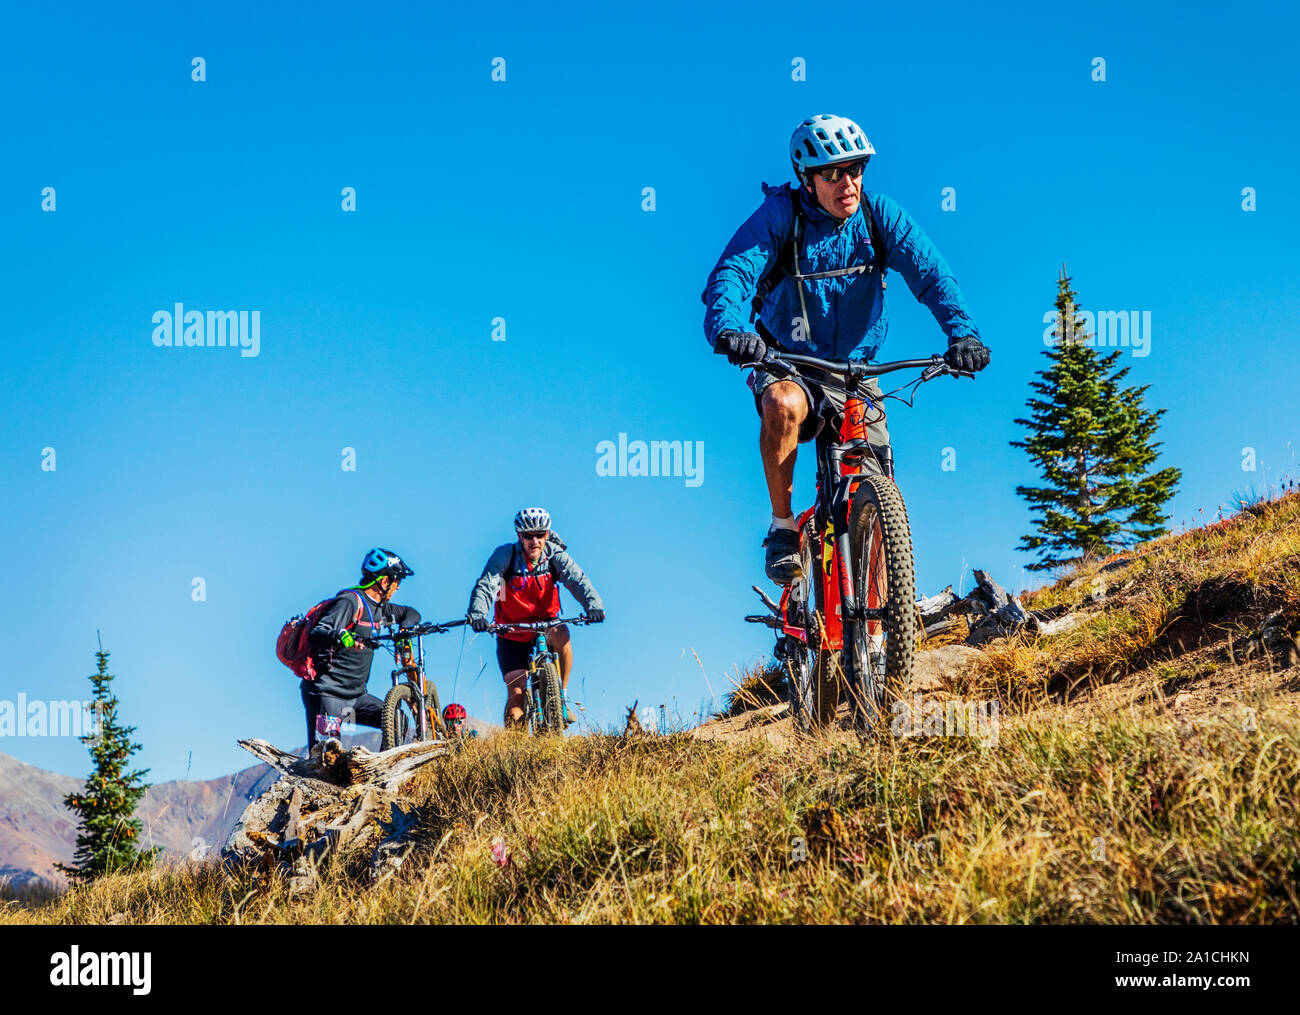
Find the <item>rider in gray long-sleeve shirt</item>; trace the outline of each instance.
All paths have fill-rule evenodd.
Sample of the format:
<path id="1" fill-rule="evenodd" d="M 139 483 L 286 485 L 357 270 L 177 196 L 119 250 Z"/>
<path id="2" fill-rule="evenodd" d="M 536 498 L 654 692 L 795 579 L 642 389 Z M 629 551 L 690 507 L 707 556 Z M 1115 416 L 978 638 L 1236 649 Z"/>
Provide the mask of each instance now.
<path id="1" fill-rule="evenodd" d="M 561 612 L 558 585 L 562 584 L 580 602 L 590 622 L 598 623 L 604 620 L 604 605 L 589 579 L 565 549 L 564 544 L 550 530 L 550 515 L 542 508 L 525 508 L 517 514 L 514 522 L 519 541 L 495 548 L 472 592 L 466 617 L 475 631 L 483 632 L 489 627 L 488 610 L 494 605 L 493 622 L 500 624 L 546 621 L 558 618 Z M 526 671 L 536 631 L 500 631 L 497 643 L 497 658 L 508 692 L 504 718 L 508 728 L 523 721 Z M 546 631 L 548 644 L 558 652 L 563 701 L 570 675 L 573 653 L 567 626 L 560 625 Z M 566 702 L 563 707 L 566 723 L 574 720 Z"/>

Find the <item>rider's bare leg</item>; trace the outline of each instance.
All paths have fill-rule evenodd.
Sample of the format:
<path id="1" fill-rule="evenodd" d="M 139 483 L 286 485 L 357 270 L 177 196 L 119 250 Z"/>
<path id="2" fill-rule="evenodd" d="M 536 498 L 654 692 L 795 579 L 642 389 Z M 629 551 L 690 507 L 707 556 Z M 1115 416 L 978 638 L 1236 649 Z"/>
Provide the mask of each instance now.
<path id="1" fill-rule="evenodd" d="M 504 725 L 508 728 L 520 726 L 524 720 L 525 690 L 527 671 L 521 669 L 512 671 L 504 676 L 507 686 L 507 700 L 503 715 Z"/>
<path id="2" fill-rule="evenodd" d="M 802 388 L 792 381 L 782 380 L 769 385 L 764 391 L 761 399 L 762 421 L 760 433 L 760 448 L 773 514 L 776 518 L 789 518 L 792 514 L 792 489 L 799 430 L 809 411 L 808 399 Z"/>

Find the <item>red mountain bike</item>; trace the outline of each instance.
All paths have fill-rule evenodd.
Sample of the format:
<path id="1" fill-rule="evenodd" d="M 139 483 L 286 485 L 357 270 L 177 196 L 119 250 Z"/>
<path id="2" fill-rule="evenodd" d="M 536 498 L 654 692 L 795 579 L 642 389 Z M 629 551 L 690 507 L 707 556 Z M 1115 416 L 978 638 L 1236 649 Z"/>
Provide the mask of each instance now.
<path id="1" fill-rule="evenodd" d="M 827 418 L 817 437 L 817 495 L 814 505 L 798 515 L 802 575 L 784 589 L 779 606 L 759 592 L 775 616 L 745 618 L 779 630 L 776 655 L 787 664 L 788 700 L 798 726 L 807 731 L 833 724 L 842 698 L 848 694 L 856 726 L 866 731 L 875 726 L 892 694 L 901 694 L 910 685 L 917 635 L 911 530 L 902 496 L 892 480 L 892 469 L 880 460 L 868 440 L 867 420 L 877 407 L 861 389 L 862 381 L 901 369 L 923 369 L 913 387 L 942 375 L 973 377 L 973 373 L 950 368 L 941 356 L 885 363 L 835 362 L 774 351 L 756 367 L 783 378 L 798 379 L 800 366 L 817 371 L 812 382 L 846 395 L 841 418 Z M 887 395 L 910 405 L 912 400 Z"/>

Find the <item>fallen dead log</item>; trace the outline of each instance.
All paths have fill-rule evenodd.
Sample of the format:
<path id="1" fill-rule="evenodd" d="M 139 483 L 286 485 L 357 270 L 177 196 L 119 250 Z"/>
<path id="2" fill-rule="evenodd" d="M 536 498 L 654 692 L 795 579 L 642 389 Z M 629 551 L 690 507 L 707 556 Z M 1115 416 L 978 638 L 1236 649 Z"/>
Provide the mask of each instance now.
<path id="1" fill-rule="evenodd" d="M 1041 611 L 1029 611 L 1011 594 L 983 570 L 974 570 L 976 585 L 965 597 L 957 598 L 950 585 L 934 596 L 917 599 L 917 609 L 927 639 L 959 628 L 962 615 L 966 618 L 970 628 L 964 644 L 977 647 L 1024 630 L 1039 636 L 1053 635 L 1067 631 L 1090 619 L 1095 613 L 1087 610 L 1069 611 L 1069 607 L 1057 606 Z M 1090 601 L 1095 601 L 1101 596 L 1091 595 Z"/>
<path id="2" fill-rule="evenodd" d="M 1096 614 L 1087 610 L 1071 613 L 1064 613 L 1052 619 L 1045 620 L 1040 618 L 1037 614 L 1031 614 L 1032 627 L 1040 636 L 1055 635 L 1072 629 L 1091 619 Z"/>
<path id="3" fill-rule="evenodd" d="M 1028 621 L 1029 615 L 1016 598 L 1010 594 L 984 571 L 975 569 L 976 586 L 967 598 L 979 617 L 973 622 L 967 640 L 968 645 L 976 646 L 1001 637 L 1005 637 L 1021 629 Z"/>
<path id="4" fill-rule="evenodd" d="M 946 618 L 925 626 L 924 633 L 926 638 L 932 638 L 960 628 L 966 623 L 961 616 L 950 616 Z"/>
<path id="5" fill-rule="evenodd" d="M 281 778 L 247 807 L 222 849 L 222 858 L 228 869 L 253 864 L 260 870 L 277 870 L 289 876 L 291 892 L 309 889 L 317 882 L 319 863 L 327 853 L 364 848 L 376 839 L 383 839 L 372 860 L 371 875 L 377 877 L 399 864 L 406 853 L 402 846 L 417 822 L 400 803 L 400 788 L 423 766 L 447 754 L 451 748 L 447 741 L 420 742 L 377 753 L 358 746 L 346 750 L 334 739 L 315 745 L 305 759 L 260 740 L 241 740 L 238 744 L 281 773 Z"/>
<path id="6" fill-rule="evenodd" d="M 945 618 L 953 612 L 955 607 L 963 601 L 953 591 L 950 585 L 934 596 L 922 597 L 917 600 L 917 607 L 924 624 L 928 625 Z"/>

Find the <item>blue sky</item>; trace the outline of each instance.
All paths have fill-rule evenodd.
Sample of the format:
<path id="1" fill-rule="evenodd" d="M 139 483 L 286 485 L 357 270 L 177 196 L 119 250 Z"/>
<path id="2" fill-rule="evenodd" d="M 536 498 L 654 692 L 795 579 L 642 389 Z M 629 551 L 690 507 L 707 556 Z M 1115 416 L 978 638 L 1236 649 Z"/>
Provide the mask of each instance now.
<path id="1" fill-rule="evenodd" d="M 757 452 L 757 421 L 741 373 L 704 347 L 699 292 L 724 243 L 761 199 L 758 183 L 789 179 L 785 143 L 800 118 L 827 110 L 857 118 L 878 150 L 865 182 L 907 207 L 949 259 L 994 357 L 976 382 L 936 381 L 889 415 L 900 481 L 911 514 L 921 591 L 934 592 L 978 566 L 1019 587 L 1028 514 L 1013 488 L 1035 478 L 1014 440 L 1063 261 L 1086 308 L 1151 311 L 1151 355 L 1123 359 L 1164 416 L 1164 462 L 1184 468 L 1177 519 L 1213 513 L 1233 491 L 1289 468 L 1297 434 L 1291 353 L 1300 303 L 1296 267 L 1295 13 L 1280 7 L 1073 5 L 1060 11 L 958 4 L 793 9 L 783 4 L 561 9 L 514 3 L 444 15 L 426 6 L 313 5 L 310 16 L 233 3 L 200 14 L 168 5 L 129 5 L 67 18 L 35 5 L 10 6 L 0 52 L 7 146 L 0 168 L 0 228 L 7 325 L 3 558 L 14 604 L 0 700 L 84 698 L 99 629 L 152 779 L 213 777 L 252 762 L 233 742 L 248 735 L 295 747 L 303 739 L 296 683 L 272 653 L 281 621 L 351 581 L 371 545 L 394 547 L 417 571 L 401 596 L 431 618 L 462 616 L 470 587 L 520 505 L 542 503 L 608 602 L 609 623 L 577 634 L 576 694 L 599 725 L 617 722 L 633 699 L 690 714 L 735 671 L 770 651 L 768 633 L 746 625 L 768 512 Z M 260 310 L 261 352 L 154 347 L 151 316 L 179 301 L 191 309 Z M 504 697 L 489 638 L 452 634 L 430 643 L 431 675 L 475 714 L 496 721 Z M 596 444 L 628 438 L 704 442 L 704 481 L 597 476 Z M 944 347 L 938 328 L 894 275 L 885 359 L 926 355 Z M 63 773 L 87 769 L 86 748 L 70 738 L 3 739 L 0 750 Z M 377 661 L 370 690 L 383 694 L 388 670 Z M 340 210 L 342 188 L 356 188 L 357 211 Z M 56 212 L 41 211 L 42 188 L 56 188 Z M 956 188 L 957 210 L 940 210 L 942 188 Z M 194 56 L 205 58 L 207 81 L 190 81 Z M 356 472 L 339 468 L 344 446 L 356 449 Z M 1257 211 L 1242 211 L 1242 188 L 1256 188 Z M 1244 447 L 1256 449 L 1257 472 L 1241 470 Z M 791 81 L 793 58 L 806 60 L 807 81 Z M 506 82 L 490 80 L 496 56 L 506 58 Z M 642 211 L 642 187 L 655 187 L 656 210 Z M 1106 81 L 1090 79 L 1095 56 L 1106 58 Z M 207 601 L 191 600 L 193 578 L 205 579 Z M 56 471 L 41 470 L 44 447 L 56 449 Z M 506 341 L 491 341 L 495 317 L 506 319 Z M 806 457 L 796 491 L 811 496 Z"/>

